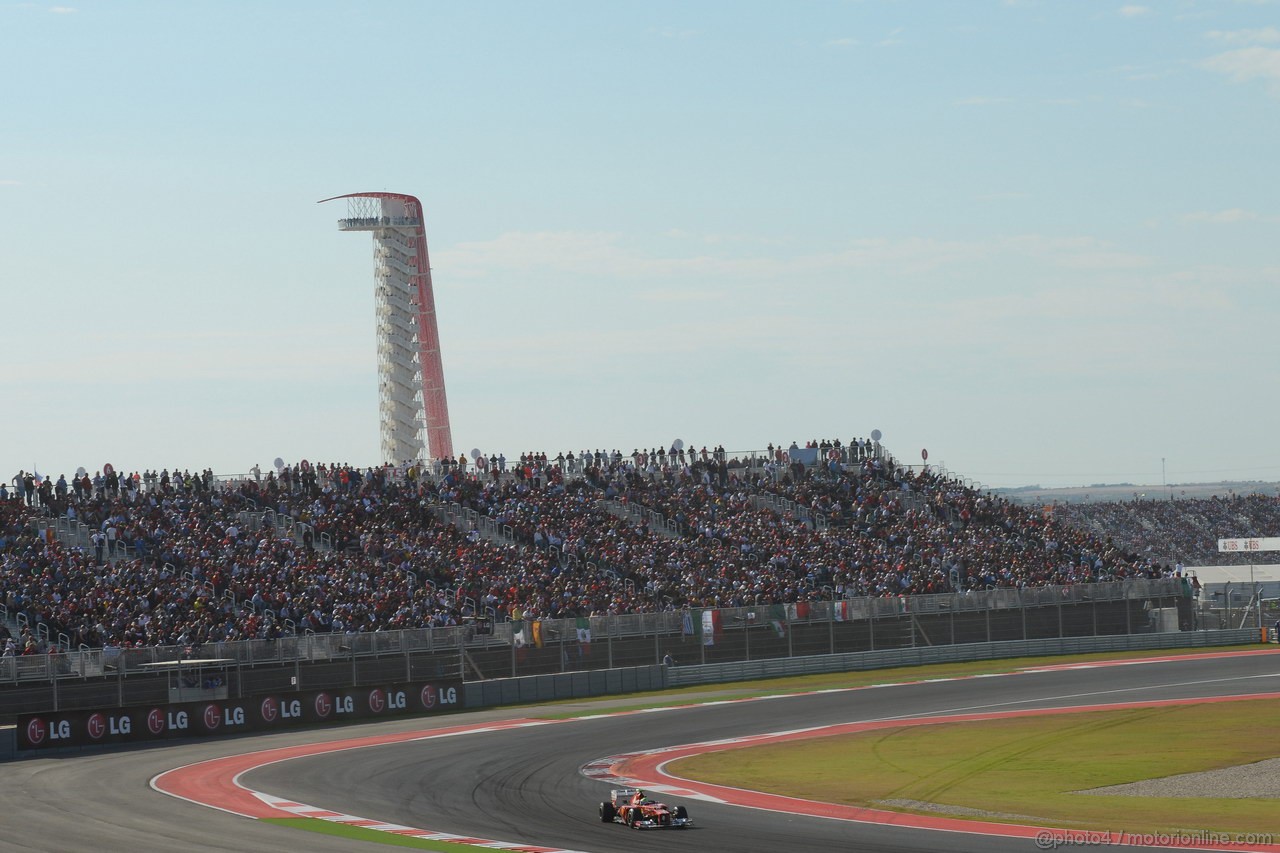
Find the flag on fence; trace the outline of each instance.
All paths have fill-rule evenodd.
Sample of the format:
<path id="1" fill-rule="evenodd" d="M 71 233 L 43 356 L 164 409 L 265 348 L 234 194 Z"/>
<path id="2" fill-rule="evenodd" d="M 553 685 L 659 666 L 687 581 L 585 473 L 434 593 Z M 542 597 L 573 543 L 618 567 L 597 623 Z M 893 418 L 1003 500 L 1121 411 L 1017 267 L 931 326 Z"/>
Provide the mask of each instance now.
<path id="1" fill-rule="evenodd" d="M 588 617 L 578 617 L 576 621 L 576 630 L 578 642 L 582 646 L 584 651 L 588 653 L 591 640 L 591 634 L 590 621 Z"/>
<path id="2" fill-rule="evenodd" d="M 851 617 L 848 609 L 848 602 L 843 600 L 833 602 L 833 613 L 835 621 L 843 622 L 848 620 Z"/>
<path id="3" fill-rule="evenodd" d="M 802 601 L 787 605 L 789 616 L 792 621 L 804 621 L 809 618 L 810 610 L 810 604 L 806 601 Z"/>
<path id="4" fill-rule="evenodd" d="M 682 635 L 695 635 L 695 626 L 691 611 L 685 610 L 682 616 Z"/>
<path id="5" fill-rule="evenodd" d="M 513 643 L 517 649 L 524 648 L 528 643 L 528 638 L 526 633 L 524 624 L 522 620 L 515 620 L 512 622 L 513 638 Z"/>
<path id="6" fill-rule="evenodd" d="M 782 604 L 776 604 L 771 606 L 770 611 L 771 625 L 779 638 L 786 637 L 786 625 L 785 621 L 787 617 L 786 610 Z"/>
<path id="7" fill-rule="evenodd" d="M 534 620 L 532 623 L 532 631 L 533 643 L 536 647 L 541 648 L 543 647 L 543 626 L 541 620 Z"/>
<path id="8" fill-rule="evenodd" d="M 707 609 L 702 612 L 701 625 L 704 645 L 714 645 L 717 637 L 721 630 L 721 618 L 719 610 L 711 609 Z"/>

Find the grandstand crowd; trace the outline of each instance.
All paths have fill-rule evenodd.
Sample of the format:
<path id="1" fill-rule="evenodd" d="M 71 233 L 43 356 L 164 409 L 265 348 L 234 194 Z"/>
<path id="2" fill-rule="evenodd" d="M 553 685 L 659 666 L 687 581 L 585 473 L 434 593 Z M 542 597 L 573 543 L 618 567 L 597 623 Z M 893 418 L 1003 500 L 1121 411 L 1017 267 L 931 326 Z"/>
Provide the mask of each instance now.
<path id="1" fill-rule="evenodd" d="M 1241 518 L 1265 529 L 1280 511 L 1274 498 L 1083 505 L 1046 511 L 975 491 L 927 469 L 901 468 L 870 440 L 827 440 L 773 447 L 757 458 L 729 459 L 722 447 L 583 452 L 451 459 L 409 469 L 300 463 L 222 483 L 209 471 L 83 472 L 53 480 L 25 472 L 0 486 L 0 603 L 74 645 L 135 647 L 277 637 L 289 632 L 363 632 L 450 625 L 477 615 L 550 618 L 793 602 L 835 597 L 911 595 L 1170 575 L 1174 558 L 1192 559 L 1203 532 L 1184 532 L 1189 516 L 1205 526 L 1240 531 Z M 440 521 L 436 509 L 455 504 L 491 520 L 499 535 L 483 535 Z M 40 631 L 2 637 L 4 654 L 42 654 Z M 88 543 L 68 544 L 51 530 L 54 518 L 74 520 L 92 532 Z M 777 510 L 778 498 L 795 503 L 797 511 Z M 650 527 L 651 512 L 668 523 Z"/>
<path id="2" fill-rule="evenodd" d="M 1222 538 L 1265 536 L 1280 529 L 1280 500 L 1273 496 L 1256 494 L 1186 499 L 1135 499 L 1131 501 L 1059 504 L 1051 508 L 1054 516 L 1064 522 L 1098 536 L 1108 536 L 1122 547 L 1157 561 L 1181 563 L 1185 565 L 1211 565 L 1247 562 L 1258 557 L 1245 554 L 1222 554 L 1217 551 L 1217 541 Z"/>

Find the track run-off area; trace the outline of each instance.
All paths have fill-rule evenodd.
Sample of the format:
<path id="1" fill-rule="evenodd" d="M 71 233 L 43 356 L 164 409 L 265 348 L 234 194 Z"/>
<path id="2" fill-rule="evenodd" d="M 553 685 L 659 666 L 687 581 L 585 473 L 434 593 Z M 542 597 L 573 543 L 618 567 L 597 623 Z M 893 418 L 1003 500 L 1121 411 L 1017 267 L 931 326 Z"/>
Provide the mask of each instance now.
<path id="1" fill-rule="evenodd" d="M 0 807 L 20 816 L 0 849 L 153 849 L 336 850 L 368 847 L 359 837 L 437 849 L 458 849 L 457 844 L 540 853 L 565 850 L 607 853 L 651 850 L 658 835 L 663 850 L 884 850 L 1023 850 L 1123 844 L 1142 850 L 1142 834 L 1099 833 L 827 804 L 714 785 L 671 775 L 669 762 L 701 752 L 897 727 L 1176 704 L 1280 698 L 1280 650 L 1272 648 L 1031 666 L 1009 672 L 697 702 L 640 710 L 617 710 L 624 700 L 466 713 L 427 726 L 411 720 L 104 753 L 33 758 L 11 764 L 10 790 L 0 789 Z M 696 827 L 647 834 L 599 822 L 596 805 L 621 783 L 643 787 L 665 801 L 687 805 Z M 1183 834 L 1155 839 L 1158 848 L 1280 851 L 1278 843 L 1218 843 L 1219 835 Z M 300 835 L 298 824 L 352 833 Z M 558 719 L 534 714 L 579 714 Z"/>

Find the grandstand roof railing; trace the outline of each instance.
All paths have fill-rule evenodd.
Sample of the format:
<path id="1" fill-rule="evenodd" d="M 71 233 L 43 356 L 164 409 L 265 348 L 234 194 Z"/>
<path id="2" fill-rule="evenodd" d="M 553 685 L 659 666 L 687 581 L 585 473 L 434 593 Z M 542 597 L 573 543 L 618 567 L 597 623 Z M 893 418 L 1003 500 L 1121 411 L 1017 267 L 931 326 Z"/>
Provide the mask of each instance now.
<path id="1" fill-rule="evenodd" d="M 755 471 L 762 471 L 774 457 L 767 448 L 728 450 L 718 453 L 708 450 L 709 458 L 722 457 L 732 467 L 746 468 Z M 869 448 L 870 456 L 917 473 L 920 469 L 941 470 L 945 476 L 961 478 L 936 466 L 899 463 L 882 443 Z M 233 485 L 248 481 L 263 481 L 269 473 L 269 469 L 257 472 L 215 473 L 214 480 L 220 484 Z M 445 472 L 440 469 L 438 460 L 418 460 L 391 467 L 401 474 L 408 468 L 414 466 L 432 476 L 442 476 Z M 505 458 L 505 476 L 514 476 L 513 469 L 519 462 L 519 454 Z M 685 456 L 692 461 L 700 461 L 702 457 L 701 449 L 685 448 Z M 575 455 L 575 467 L 570 469 L 565 465 L 566 472 L 579 473 L 583 471 L 582 458 Z M 810 466 L 824 464 L 828 461 L 818 456 L 806 463 Z M 355 470 L 366 471 L 384 466 L 352 466 Z M 620 451 L 622 461 L 626 462 L 632 459 L 632 454 Z M 558 461 L 557 456 L 548 455 L 548 464 L 555 465 Z M 474 463 L 468 459 L 468 473 L 475 473 Z M 604 452 L 612 462 L 615 449 Z M 777 447 L 774 451 L 790 452 L 790 447 Z M 288 463 L 283 467 L 294 468 L 302 463 Z M 797 451 L 813 451 L 814 448 L 798 448 Z M 850 446 L 846 444 L 841 447 L 847 452 Z M 487 460 L 492 454 L 484 454 Z M 803 456 L 809 460 L 809 453 Z"/>

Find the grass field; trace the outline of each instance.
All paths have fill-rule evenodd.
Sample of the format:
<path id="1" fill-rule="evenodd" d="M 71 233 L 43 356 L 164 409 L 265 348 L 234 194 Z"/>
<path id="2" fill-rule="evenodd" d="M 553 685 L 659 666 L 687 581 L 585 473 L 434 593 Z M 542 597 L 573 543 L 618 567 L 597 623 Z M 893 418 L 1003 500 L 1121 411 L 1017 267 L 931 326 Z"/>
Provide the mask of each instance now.
<path id="1" fill-rule="evenodd" d="M 678 776 L 737 787 L 811 799 L 880 808 L 885 800 L 906 800 L 982 811 L 969 817 L 1075 828 L 1136 832 L 1203 831 L 1272 833 L 1280 829 L 1280 809 L 1274 799 L 1162 798 L 1081 794 L 1087 789 L 1243 764 L 1280 756 L 1280 703 L 1273 700 L 1244 701 L 894 728 L 860 734 L 725 751 L 675 761 L 668 769 Z M 937 813 L 926 808 L 897 810 Z"/>
<path id="2" fill-rule="evenodd" d="M 394 835 L 389 833 L 357 827 L 348 826 L 313 818 L 267 818 L 263 822 L 323 834 L 346 838 L 358 842 L 376 843 L 405 848 L 434 851 L 438 853 L 464 853 L 464 851 L 490 851 L 494 848 Z"/>

